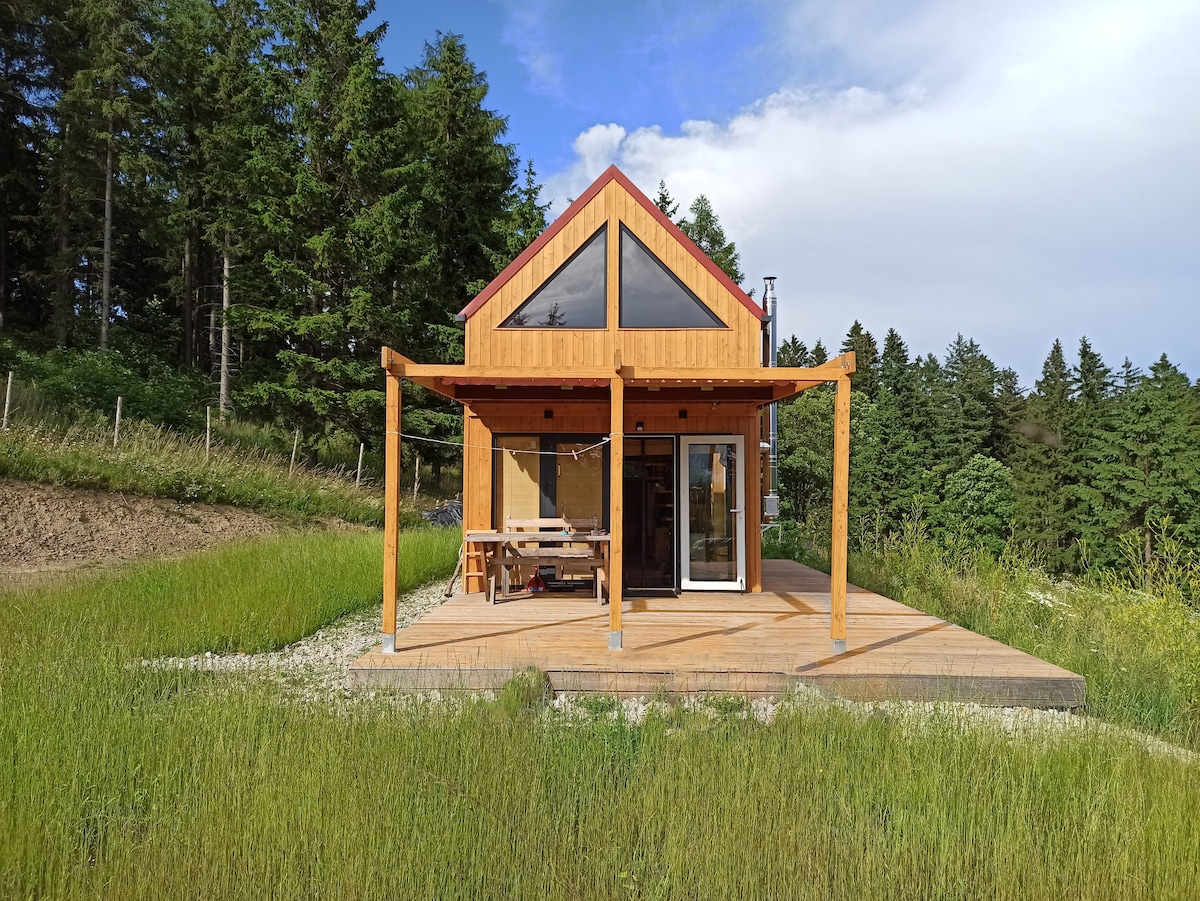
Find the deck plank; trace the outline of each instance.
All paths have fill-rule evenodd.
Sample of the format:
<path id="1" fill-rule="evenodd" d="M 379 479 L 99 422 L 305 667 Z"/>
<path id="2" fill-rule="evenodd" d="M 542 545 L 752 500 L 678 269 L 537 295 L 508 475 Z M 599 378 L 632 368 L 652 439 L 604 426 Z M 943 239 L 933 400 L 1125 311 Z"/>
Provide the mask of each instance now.
<path id="1" fill-rule="evenodd" d="M 854 585 L 848 588 L 847 652 L 832 656 L 829 634 L 830 597 L 828 576 L 791 561 L 764 560 L 762 593 L 684 592 L 678 596 L 628 599 L 623 606 L 625 650 L 608 650 L 609 611 L 590 597 L 526 595 L 491 606 L 478 593 L 457 595 L 397 633 L 395 655 L 373 650 L 352 663 L 346 680 L 349 687 L 466 691 L 497 688 L 521 667 L 534 666 L 546 672 L 556 690 L 623 694 L 720 692 L 759 696 L 778 695 L 799 681 L 815 685 L 830 693 L 856 699 L 969 700 L 980 704 L 1067 707 L 1083 704 L 1086 688 L 1083 678 L 1042 660 Z"/>

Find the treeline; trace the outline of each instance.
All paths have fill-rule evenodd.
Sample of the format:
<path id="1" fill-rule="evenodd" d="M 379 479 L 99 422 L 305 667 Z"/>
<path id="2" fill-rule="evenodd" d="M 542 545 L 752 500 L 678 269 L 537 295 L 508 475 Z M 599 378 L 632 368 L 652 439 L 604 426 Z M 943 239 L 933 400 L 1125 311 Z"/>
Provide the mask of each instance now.
<path id="1" fill-rule="evenodd" d="M 546 226 L 531 164 L 522 173 L 502 116 L 486 108 L 487 84 L 456 35 L 437 35 L 416 65 L 399 75 L 385 71 L 378 49 L 385 29 L 367 27 L 375 4 L 356 0 L 0 0 L 0 344 L 43 355 L 58 346 L 59 368 L 78 362 L 79 352 L 106 354 L 109 362 L 84 369 L 195 372 L 211 383 L 219 407 L 300 427 L 311 437 L 336 428 L 368 440 L 377 436 L 382 409 L 377 352 L 386 343 L 421 361 L 461 360 L 461 332 L 453 319 L 459 309 Z M 457 434 L 461 417 L 415 390 L 405 426 L 427 434 Z"/>
<path id="2" fill-rule="evenodd" d="M 941 360 L 933 354 L 913 358 L 898 332 L 889 330 L 880 350 L 874 337 L 856 321 L 839 350 L 857 352 L 858 368 L 853 378 L 850 509 L 853 541 L 900 530 L 906 521 L 920 521 L 937 537 L 983 546 L 998 554 L 1012 537 L 1052 571 L 1067 572 L 1132 563 L 1151 564 L 1193 554 L 1200 540 L 1200 389 L 1164 355 L 1144 373 L 1127 359 L 1115 370 L 1082 338 L 1071 361 L 1056 340 L 1031 391 L 1022 391 L 1015 371 L 997 366 L 974 341 L 958 336 Z M 825 529 L 831 505 L 832 388 L 810 390 L 782 407 L 779 415 L 781 504 L 784 517 Z M 830 356 L 820 340 L 811 349 L 793 336 L 779 348 L 780 365 L 819 365 Z"/>

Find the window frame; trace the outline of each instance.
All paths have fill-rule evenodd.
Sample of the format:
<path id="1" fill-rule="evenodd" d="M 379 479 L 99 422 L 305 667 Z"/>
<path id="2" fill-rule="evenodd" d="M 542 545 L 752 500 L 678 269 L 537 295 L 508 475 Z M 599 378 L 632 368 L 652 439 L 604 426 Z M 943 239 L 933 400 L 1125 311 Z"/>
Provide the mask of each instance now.
<path id="1" fill-rule="evenodd" d="M 714 330 L 731 328 L 646 245 L 624 222 L 619 221 L 619 241 L 617 251 L 617 283 L 618 305 L 617 316 L 619 328 L 637 331 L 668 330 Z M 633 240 L 641 250 L 669 276 L 676 284 L 713 322 L 709 325 L 655 326 L 627 325 L 624 320 L 624 297 L 623 284 L 624 264 L 623 241 L 626 236 Z"/>
<path id="2" fill-rule="evenodd" d="M 527 297 L 510 313 L 504 319 L 496 328 L 505 330 L 592 331 L 603 331 L 608 329 L 608 297 L 609 275 L 608 246 L 608 222 L 605 221 Z M 602 283 L 601 288 L 603 308 L 603 324 L 595 326 L 582 326 L 512 325 L 511 321 L 542 294 L 558 276 L 582 255 L 600 235 L 604 235 L 602 252 L 603 256 Z"/>

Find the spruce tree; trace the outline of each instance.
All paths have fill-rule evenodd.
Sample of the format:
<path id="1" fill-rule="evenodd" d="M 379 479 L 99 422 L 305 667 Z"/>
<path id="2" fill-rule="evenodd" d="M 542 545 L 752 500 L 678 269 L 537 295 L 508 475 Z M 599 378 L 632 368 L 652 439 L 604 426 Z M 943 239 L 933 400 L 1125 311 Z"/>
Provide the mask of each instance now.
<path id="1" fill-rule="evenodd" d="M 669 192 L 664 180 L 660 180 L 656 196 L 654 201 L 657 208 L 673 221 L 678 213 L 679 205 Z"/>
<path id="2" fill-rule="evenodd" d="M 810 353 L 805 343 L 800 340 L 793 334 L 786 340 L 780 343 L 777 349 L 777 362 L 780 367 L 808 367 L 810 363 Z"/>
<path id="3" fill-rule="evenodd" d="M 277 37 L 264 61 L 271 84 L 268 101 L 278 113 L 276 128 L 257 139 L 247 168 L 257 183 L 252 205 L 255 227 L 265 241 L 260 263 L 270 288 L 236 314 L 239 323 L 263 354 L 238 397 L 246 408 L 299 425 L 310 438 L 339 427 L 363 439 L 376 434 L 380 404 L 378 350 L 389 324 L 394 324 L 392 284 L 381 269 L 390 258 L 389 247 L 403 234 L 410 210 L 396 163 L 401 158 L 399 90 L 396 79 L 383 71 L 378 49 L 384 29 L 365 27 L 374 5 L 347 0 L 277 0 L 268 11 L 267 25 Z M 211 239 L 227 254 L 240 252 L 224 244 L 230 231 L 219 227 Z"/>
<path id="4" fill-rule="evenodd" d="M 851 377 L 854 388 L 862 392 L 867 398 L 874 400 L 877 391 L 879 376 L 879 355 L 877 343 L 870 332 L 865 330 L 859 321 L 855 320 L 841 346 L 841 353 L 854 352 L 856 356 L 856 371 Z"/>
<path id="5" fill-rule="evenodd" d="M 1094 505 L 1095 495 L 1088 490 L 1097 467 L 1103 468 L 1107 465 L 1105 449 L 1114 426 L 1113 419 L 1117 412 L 1114 397 L 1115 384 L 1110 370 L 1084 336 L 1079 343 L 1078 362 L 1072 371 L 1072 397 L 1070 413 L 1065 428 L 1068 438 L 1068 457 L 1071 470 L 1066 506 L 1066 516 L 1061 528 L 1071 546 L 1069 559 L 1072 566 L 1079 566 L 1079 548 L 1074 545 L 1080 535 L 1094 533 L 1093 524 L 1099 514 Z"/>
<path id="6" fill-rule="evenodd" d="M 1168 520 L 1185 543 L 1194 546 L 1200 539 L 1200 403 L 1188 378 L 1163 355 L 1134 389 L 1119 396 L 1115 404 L 1112 429 L 1098 440 L 1088 482 L 1081 486 L 1089 515 L 1081 520 L 1091 562 L 1110 565 L 1119 561 L 1117 538 L 1130 531 L 1135 535 L 1143 562 L 1151 562 L 1157 553 L 1156 536 Z"/>
<path id="7" fill-rule="evenodd" d="M 408 181 L 418 203 L 414 211 L 414 242 L 411 248 L 421 252 L 407 263 L 397 286 L 403 312 L 403 328 L 396 341 L 406 354 L 424 362 L 461 362 L 463 358 L 462 333 L 456 315 L 515 256 L 514 249 L 533 239 L 544 226 L 544 206 L 540 206 L 532 167 L 527 168 L 524 188 L 515 188 L 518 162 L 513 146 L 505 141 L 508 120 L 487 107 L 488 83 L 475 66 L 460 35 L 440 34 L 425 46 L 422 62 L 405 73 L 405 152 L 412 161 Z M 461 410 L 453 403 L 417 390 L 405 416 L 406 431 L 449 441 L 461 434 Z M 427 444 L 420 453 L 432 462 L 436 474 L 455 455 L 440 444 Z"/>
<path id="8" fill-rule="evenodd" d="M 986 455 L 991 451 L 990 440 L 994 432 L 996 367 L 973 340 L 967 340 L 960 333 L 949 347 L 944 368 L 947 392 L 945 410 L 934 444 L 934 452 L 938 459 L 945 462 L 950 471 L 961 469 L 972 456 L 978 453 Z"/>
<path id="9" fill-rule="evenodd" d="M 745 278 L 740 268 L 740 257 L 734 242 L 728 240 L 710 201 L 705 195 L 701 193 L 689 207 L 689 216 L 678 221 L 678 226 L 731 280 L 740 285 Z"/>
<path id="10" fill-rule="evenodd" d="M 1020 386 L 1019 377 L 1014 369 L 1006 367 L 997 373 L 995 400 L 995 413 L 992 436 L 990 440 L 993 458 L 1011 468 L 1017 451 L 1017 438 L 1020 424 L 1025 418 L 1026 398 Z"/>
<path id="11" fill-rule="evenodd" d="M 878 461 L 875 471 L 879 481 L 880 515 L 886 529 L 894 530 L 920 506 L 920 496 L 926 449 L 916 432 L 915 425 L 920 419 L 921 401 L 915 368 L 910 361 L 907 346 L 895 329 L 890 329 L 886 335 L 879 371 L 879 384 L 875 403 L 879 446 Z"/>
<path id="12" fill-rule="evenodd" d="M 145 70 L 150 51 L 154 14 L 147 0 L 78 0 L 69 11 L 83 40 L 78 69 L 74 70 L 59 102 L 67 116 L 68 125 L 75 128 L 93 162 L 92 171 L 84 176 L 86 184 L 94 186 L 88 206 L 97 225 L 87 237 L 90 241 L 83 253 L 94 288 L 92 298 L 98 329 L 97 343 L 101 352 L 108 348 L 113 306 L 114 220 L 123 198 L 118 194 L 132 158 L 143 154 L 148 136 L 142 129 L 155 119 L 147 108 L 152 101 Z M 99 258 L 98 272 L 92 261 Z"/>
<path id="13" fill-rule="evenodd" d="M 405 322 L 412 357 L 426 361 L 461 361 L 461 332 L 454 317 L 500 270 L 508 252 L 508 235 L 495 225 L 506 218 L 517 173 L 517 160 L 513 146 L 504 141 L 508 121 L 485 106 L 489 87 L 483 74 L 476 69 L 460 36 L 440 33 L 434 42 L 426 45 L 421 63 L 405 73 L 405 130 L 406 152 L 412 160 L 413 189 L 420 202 L 415 212 L 418 232 L 423 236 L 422 255 L 415 261 L 400 290 L 407 291 L 410 314 Z"/>
<path id="14" fill-rule="evenodd" d="M 1025 416 L 1018 426 L 1014 456 L 1013 473 L 1017 494 L 1017 505 L 1014 532 L 1017 539 L 1031 545 L 1052 569 L 1060 570 L 1066 566 L 1069 543 L 1068 496 L 1072 479 L 1071 451 L 1068 430 L 1072 413 L 1070 405 L 1071 382 L 1061 343 L 1056 340 L 1042 368 L 1042 372 L 1025 407 Z"/>
<path id="15" fill-rule="evenodd" d="M 53 5 L 25 0 L 1 0 L 0 5 L 0 160 L 4 161 L 0 168 L 0 332 L 15 321 L 27 327 L 38 325 L 44 314 L 44 298 L 27 274 L 45 267 L 45 247 L 48 235 L 38 227 L 39 185 L 39 157 L 45 153 L 50 63 L 46 36 Z"/>
<path id="16" fill-rule="evenodd" d="M 527 161 L 524 173 L 524 183 L 513 187 L 507 199 L 505 213 L 494 225 L 503 238 L 503 251 L 494 255 L 493 265 L 498 271 L 503 269 L 533 242 L 547 227 L 546 213 L 550 204 L 540 202 L 542 186 L 538 183 L 532 161 Z"/>

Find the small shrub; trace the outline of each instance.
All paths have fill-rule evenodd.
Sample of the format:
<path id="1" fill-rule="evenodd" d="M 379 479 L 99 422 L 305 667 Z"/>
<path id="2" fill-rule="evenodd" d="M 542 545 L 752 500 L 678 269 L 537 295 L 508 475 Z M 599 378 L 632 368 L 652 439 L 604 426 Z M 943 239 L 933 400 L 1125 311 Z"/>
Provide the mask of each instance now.
<path id="1" fill-rule="evenodd" d="M 509 716 L 516 716 L 542 709 L 553 696 L 553 691 L 548 675 L 532 666 L 514 673 L 505 683 L 501 689 L 498 700 L 501 709 Z"/>

